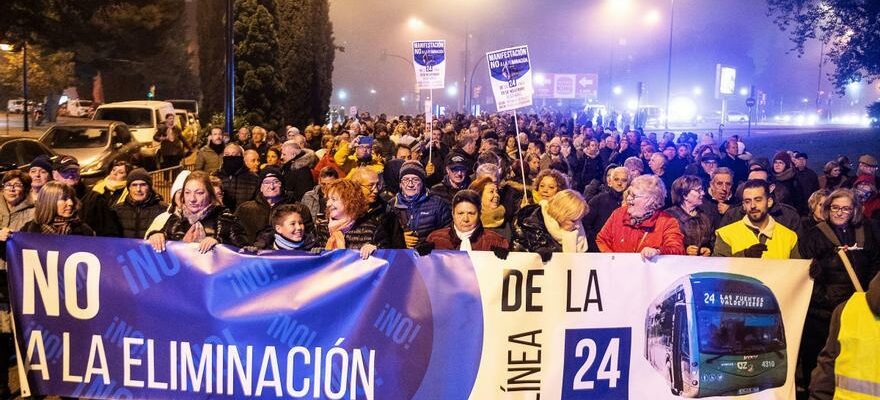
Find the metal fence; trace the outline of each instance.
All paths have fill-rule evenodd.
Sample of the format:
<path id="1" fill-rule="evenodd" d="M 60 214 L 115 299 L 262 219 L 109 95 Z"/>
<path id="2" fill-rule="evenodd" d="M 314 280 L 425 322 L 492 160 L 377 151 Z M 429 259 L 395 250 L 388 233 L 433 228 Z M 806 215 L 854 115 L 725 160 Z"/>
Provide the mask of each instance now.
<path id="1" fill-rule="evenodd" d="M 185 163 L 182 165 L 153 171 L 149 172 L 153 182 L 153 189 L 156 194 L 160 195 L 163 200 L 168 204 L 172 201 L 171 194 L 171 187 L 178 174 L 184 170 L 194 170 L 194 164 Z"/>

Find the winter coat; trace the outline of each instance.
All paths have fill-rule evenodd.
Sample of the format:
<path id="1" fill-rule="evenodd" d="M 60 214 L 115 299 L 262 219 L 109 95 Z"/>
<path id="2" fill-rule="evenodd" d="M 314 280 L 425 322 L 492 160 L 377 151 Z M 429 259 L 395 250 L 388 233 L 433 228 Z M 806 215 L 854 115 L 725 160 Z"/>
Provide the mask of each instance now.
<path id="1" fill-rule="evenodd" d="M 367 244 L 372 244 L 379 248 L 389 248 L 388 241 L 390 237 L 381 233 L 381 225 L 382 221 L 374 214 L 365 214 L 356 219 L 352 225 L 344 234 L 346 248 L 357 250 Z M 316 245 L 324 248 L 330 236 L 327 221 L 325 220 L 316 224 Z"/>
<path id="2" fill-rule="evenodd" d="M 822 231 L 818 225 L 809 229 L 799 241 L 799 248 L 802 255 L 805 259 L 812 259 L 810 274 L 814 281 L 813 292 L 808 313 L 826 318 L 830 318 L 832 311 L 851 296 L 855 290 L 847 271 L 837 253 L 837 247 Z M 825 223 L 835 235 L 841 244 L 853 245 L 856 241 L 856 231 L 861 228 L 864 232 L 864 243 L 857 243 L 861 250 L 850 250 L 846 252 L 860 282 L 865 288 L 880 268 L 880 249 L 875 229 L 870 222 L 866 221 L 857 226 L 848 226 L 848 235 L 843 235 L 829 224 Z"/>
<path id="3" fill-rule="evenodd" d="M 547 253 L 562 252 L 562 244 L 556 241 L 549 232 L 546 226 L 540 204 L 525 206 L 518 212 L 514 221 L 512 237 L 512 250 L 519 252 L 528 252 Z"/>
<path id="4" fill-rule="evenodd" d="M 361 167 L 368 167 L 380 174 L 382 173 L 384 167 L 380 158 L 375 155 L 368 161 L 362 161 L 357 159 L 356 155 L 350 146 L 350 142 L 341 142 L 333 158 L 335 162 L 347 176 L 354 168 Z"/>
<path id="5" fill-rule="evenodd" d="M 594 252 L 599 252 L 596 242 L 596 238 L 599 232 L 613 212 L 621 206 L 623 201 L 623 194 L 610 188 L 606 187 L 603 191 L 590 199 L 588 202 L 588 212 L 582 220 L 587 237 L 589 246 L 589 251 Z"/>
<path id="6" fill-rule="evenodd" d="M 493 231 L 483 229 L 483 226 L 478 226 L 470 238 L 472 251 L 491 251 L 495 248 L 508 249 L 509 245 L 508 240 Z M 456 235 L 454 227 L 450 226 L 436 230 L 429 235 L 425 242 L 434 244 L 434 250 L 459 250 L 461 245 L 461 239 Z"/>
<path id="7" fill-rule="evenodd" d="M 313 189 L 304 194 L 300 202 L 302 204 L 309 209 L 312 219 L 316 220 L 323 217 L 324 212 L 326 205 L 326 199 L 324 196 L 320 185 L 316 185 Z"/>
<path id="8" fill-rule="evenodd" d="M 212 149 L 208 144 L 200 148 L 196 155 L 195 166 L 195 170 L 200 170 L 205 172 L 211 174 L 218 170 L 222 164 L 222 153 L 219 154 Z"/>
<path id="9" fill-rule="evenodd" d="M 403 237 L 403 231 L 396 216 L 389 211 L 389 204 L 381 198 L 377 198 L 371 205 L 364 218 L 376 220 L 377 226 L 372 243 L 380 248 L 403 249 L 407 248 Z"/>
<path id="10" fill-rule="evenodd" d="M 85 236 L 95 236 L 95 232 L 86 222 L 78 221 L 73 223 L 68 234 L 66 235 Z M 31 220 L 22 227 L 21 232 L 37 233 L 46 234 L 44 233 L 41 225 L 32 220 Z"/>
<path id="11" fill-rule="evenodd" d="M 594 181 L 601 183 L 604 179 L 603 173 L 604 171 L 604 164 L 600 156 L 593 157 L 585 156 L 583 159 L 582 167 L 580 173 L 580 182 L 585 186 L 578 186 L 578 188 L 584 187 Z"/>
<path id="12" fill-rule="evenodd" d="M 243 167 L 233 174 L 228 175 L 221 169 L 215 174 L 221 179 L 223 194 L 223 205 L 230 210 L 235 210 L 238 205 L 253 199 L 258 191 L 260 186 L 260 181 L 257 175 L 249 171 L 246 167 Z"/>
<path id="13" fill-rule="evenodd" d="M 115 219 L 121 228 L 121 237 L 140 239 L 144 237 L 151 223 L 156 217 L 168 208 L 155 193 L 151 193 L 148 198 L 142 202 L 134 204 L 129 196 L 122 202 L 113 206 L 112 211 Z"/>
<path id="14" fill-rule="evenodd" d="M 802 170 L 796 170 L 795 178 L 798 182 L 803 192 L 805 201 L 806 202 L 812 194 L 820 188 L 818 176 L 814 171 L 807 167 Z"/>
<path id="15" fill-rule="evenodd" d="M 451 205 L 454 196 L 461 190 L 467 189 L 469 185 L 469 179 L 466 179 L 463 183 L 462 188 L 458 189 L 454 188 L 450 185 L 448 177 L 442 181 L 432 186 L 430 190 L 430 195 L 441 199 Z"/>
<path id="16" fill-rule="evenodd" d="M 32 221 L 34 217 L 35 207 L 29 196 L 25 196 L 25 199 L 15 206 L 10 209 L 5 200 L 0 199 L 0 228 L 7 228 L 13 232 L 20 231 L 28 222 Z M 5 257 L 6 247 L 4 242 L 0 242 L 0 269 L 6 269 Z M 6 287 L 0 284 L 0 292 L 5 292 Z"/>
<path id="17" fill-rule="evenodd" d="M 736 157 L 732 157 L 724 151 L 718 164 L 718 167 L 725 167 L 730 169 L 733 173 L 733 185 L 737 186 L 740 182 L 745 181 L 748 175 L 748 161 Z"/>
<path id="18" fill-rule="evenodd" d="M 705 213 L 700 207 L 695 207 L 696 215 L 693 216 L 689 214 L 680 206 L 674 206 L 664 210 L 669 214 L 675 218 L 679 222 L 679 226 L 684 238 L 684 244 L 685 248 L 692 245 L 700 248 L 704 247 L 710 249 L 714 249 L 715 230 L 710 216 Z"/>
<path id="19" fill-rule="evenodd" d="M 391 210 L 395 215 L 402 230 L 409 231 L 415 231 L 417 236 L 422 243 L 429 234 L 435 230 L 449 225 L 452 221 L 452 217 L 450 205 L 441 199 L 428 194 L 424 192 L 408 202 L 400 192 L 393 200 L 391 204 Z"/>
<path id="20" fill-rule="evenodd" d="M 224 207 L 220 206 L 209 206 L 213 208 L 200 220 L 205 230 L 207 237 L 214 237 L 219 243 L 239 247 L 243 247 L 249 243 L 244 229 L 236 217 Z M 164 226 L 159 232 L 165 235 L 166 240 L 173 241 L 181 241 L 191 226 L 188 220 L 176 212 L 169 217 Z M 150 232 L 150 234 L 158 232 Z"/>
<path id="21" fill-rule="evenodd" d="M 257 238 L 254 242 L 253 247 L 260 250 L 277 250 L 275 243 L 275 233 L 274 229 L 267 229 L 257 234 Z M 302 244 L 297 250 L 308 251 L 317 246 L 315 232 L 304 232 Z"/>
<path id="22" fill-rule="evenodd" d="M 235 210 L 234 214 L 246 232 L 248 243 L 252 243 L 256 240 L 258 233 L 264 230 L 271 230 L 270 217 L 272 210 L 281 205 L 291 203 L 284 198 L 274 205 L 270 206 L 267 200 L 262 194 L 258 194 L 255 199 L 243 203 Z"/>
<path id="23" fill-rule="evenodd" d="M 807 205 L 807 199 L 810 195 L 805 193 L 799 182 L 796 178 L 795 168 L 789 168 L 779 174 L 775 174 L 775 185 L 778 187 L 783 187 L 788 194 L 787 196 L 778 195 L 774 192 L 777 198 L 777 201 L 790 205 L 795 208 L 798 213 L 806 214 L 808 208 Z"/>
<path id="24" fill-rule="evenodd" d="M 627 206 L 623 206 L 613 212 L 606 223 L 598 233 L 596 241 L 601 252 L 620 252 L 629 253 L 640 252 L 646 247 L 658 248 L 661 255 L 685 255 L 684 237 L 675 218 L 663 211 L 658 210 L 649 218 L 636 226 L 631 225 L 630 217 L 627 211 Z"/>
<path id="25" fill-rule="evenodd" d="M 312 166 L 311 162 L 314 157 L 317 164 L 316 156 L 309 151 L 301 150 L 295 157 L 283 165 L 282 170 L 282 178 L 287 196 L 291 201 L 300 201 L 305 193 L 313 188 L 315 184 L 311 171 Z"/>
<path id="26" fill-rule="evenodd" d="M 113 191 L 105 189 L 103 183 L 99 182 L 81 198 L 81 206 L 79 211 L 80 217 L 84 223 L 94 230 L 97 236 L 112 237 L 120 237 L 121 229 L 114 217 L 111 208 L 121 197 L 124 189 Z"/>

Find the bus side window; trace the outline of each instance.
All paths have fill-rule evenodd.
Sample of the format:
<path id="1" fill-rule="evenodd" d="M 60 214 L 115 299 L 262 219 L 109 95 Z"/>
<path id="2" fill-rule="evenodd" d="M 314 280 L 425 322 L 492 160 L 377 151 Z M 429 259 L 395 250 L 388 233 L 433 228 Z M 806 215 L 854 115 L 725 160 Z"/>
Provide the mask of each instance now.
<path id="1" fill-rule="evenodd" d="M 683 323 L 679 325 L 680 335 L 680 350 L 683 360 L 690 360 L 689 345 L 689 328 L 687 323 Z"/>

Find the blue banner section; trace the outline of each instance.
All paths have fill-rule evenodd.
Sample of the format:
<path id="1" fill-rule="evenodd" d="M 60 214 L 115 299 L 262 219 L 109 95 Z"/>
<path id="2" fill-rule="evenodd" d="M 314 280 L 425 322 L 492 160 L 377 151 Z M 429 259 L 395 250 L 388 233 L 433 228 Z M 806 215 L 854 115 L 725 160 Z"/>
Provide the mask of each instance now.
<path id="1" fill-rule="evenodd" d="M 483 310 L 473 265 L 466 253 L 441 252 L 416 260 L 411 251 L 381 250 L 364 262 L 352 251 L 337 251 L 316 255 L 294 252 L 276 252 L 258 255 L 239 254 L 235 248 L 220 246 L 207 254 L 199 254 L 193 245 L 169 242 L 167 251 L 157 254 L 145 241 L 108 238 L 63 237 L 16 233 L 7 246 L 10 290 L 16 325 L 16 342 L 27 373 L 23 388 L 32 393 L 94 398 L 312 398 L 405 399 L 468 398 L 479 370 L 483 338 Z"/>
<path id="2" fill-rule="evenodd" d="M 523 76 L 529 71 L 530 67 L 529 55 L 528 50 L 525 46 L 508 49 L 488 53 L 487 57 L 489 65 L 490 76 L 496 80 L 509 82 L 511 86 L 515 86 L 515 81 Z"/>

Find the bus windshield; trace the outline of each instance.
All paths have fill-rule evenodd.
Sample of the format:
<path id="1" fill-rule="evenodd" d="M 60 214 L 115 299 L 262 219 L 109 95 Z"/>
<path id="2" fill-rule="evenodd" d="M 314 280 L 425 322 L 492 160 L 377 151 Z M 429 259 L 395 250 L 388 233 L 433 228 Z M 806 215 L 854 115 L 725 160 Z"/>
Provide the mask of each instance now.
<path id="1" fill-rule="evenodd" d="M 698 312 L 698 324 L 701 353 L 725 355 L 742 355 L 764 353 L 785 350 L 785 342 L 782 324 L 779 314 L 754 313 L 746 312 L 723 312 L 715 310 L 703 310 Z"/>

